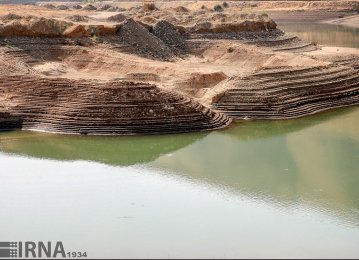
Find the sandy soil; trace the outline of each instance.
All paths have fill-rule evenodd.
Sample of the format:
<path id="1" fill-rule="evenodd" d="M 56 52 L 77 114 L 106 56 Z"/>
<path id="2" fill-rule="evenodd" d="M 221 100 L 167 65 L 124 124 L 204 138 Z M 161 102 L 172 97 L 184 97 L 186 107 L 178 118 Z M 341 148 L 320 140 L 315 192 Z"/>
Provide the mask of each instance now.
<path id="1" fill-rule="evenodd" d="M 171 100 L 178 95 L 187 102 L 184 106 L 179 101 L 176 117 L 185 117 L 186 111 L 193 111 L 199 118 L 204 116 L 206 120 L 198 129 L 212 129 L 226 126 L 229 122 L 227 115 L 236 118 L 264 118 L 273 119 L 297 117 L 335 107 L 356 104 L 359 98 L 358 91 L 359 84 L 358 65 L 359 50 L 347 48 L 331 48 L 318 46 L 276 29 L 275 24 L 263 11 L 271 12 L 280 19 L 300 20 L 306 17 L 314 21 L 350 14 L 358 5 L 359 1 L 324 1 L 318 2 L 298 1 L 228 2 L 229 6 L 218 12 L 212 10 L 215 5 L 224 2 L 190 1 L 158 2 L 159 9 L 151 12 L 141 10 L 139 2 L 122 2 L 110 3 L 126 10 L 116 12 L 76 10 L 68 3 L 70 10 L 57 10 L 42 6 L 0 5 L 0 16 L 15 14 L 23 17 L 3 19 L 0 33 L 10 33 L 0 39 L 0 74 L 8 92 L 12 84 L 21 84 L 21 78 L 7 82 L 8 74 L 25 75 L 24 84 L 30 94 L 33 83 L 40 79 L 42 88 L 58 99 L 62 90 L 56 83 L 73 86 L 75 92 L 67 95 L 82 95 L 82 84 L 91 90 L 83 103 L 88 104 L 96 95 L 103 94 L 102 88 L 110 89 L 114 85 L 122 91 L 123 98 L 121 102 L 126 103 L 127 86 L 135 83 L 147 87 L 149 83 L 156 87 L 156 97 L 148 93 L 147 97 L 155 106 L 163 102 L 162 95 Z M 130 120 L 140 119 L 143 114 L 153 117 L 151 105 L 147 106 L 145 111 L 133 101 L 131 105 L 138 113 Z M 167 105 L 157 113 L 163 117 L 156 118 L 156 131 L 159 132 L 160 126 L 172 112 Z M 63 32 L 56 27 L 58 32 L 50 37 L 46 34 L 59 24 L 66 27 Z M 61 111 L 75 108 L 82 113 L 80 104 L 68 109 L 64 101 L 64 107 L 58 108 L 57 116 L 61 116 Z M 106 94 L 98 104 L 111 100 L 117 105 L 116 97 Z M 6 100 L 15 113 L 16 106 L 7 95 L 0 98 Z M 133 93 L 133 100 L 142 100 L 141 90 Z M 41 97 L 40 92 L 29 100 L 35 105 Z M 111 122 L 111 108 L 106 111 L 107 123 Z M 20 101 L 27 105 L 28 100 L 15 93 Z M 100 27 L 105 26 L 108 34 L 99 34 Z M 198 123 L 187 118 L 195 130 Z M 46 99 L 51 114 L 53 102 Z M 24 13 L 36 14 L 37 17 L 24 17 Z M 131 130 L 132 121 L 128 125 L 120 126 Z M 42 20 L 38 17 L 53 18 L 57 20 Z M 117 14 L 122 14 L 116 19 L 107 19 Z M 347 22 L 354 24 L 356 20 L 348 18 Z M 168 131 L 175 131 L 177 127 L 172 125 Z M 91 110 L 89 114 L 97 114 L 96 110 Z M 96 3 L 97 8 L 106 3 Z M 130 109 L 126 117 L 133 115 Z M 88 117 L 84 122 L 84 127 L 89 121 Z M 116 121 L 122 117 L 120 112 Z M 11 35 L 13 29 L 17 34 Z M 182 124 L 180 120 L 174 123 Z M 69 122 L 69 132 L 72 126 Z"/>
<path id="2" fill-rule="evenodd" d="M 332 62 L 340 61 L 341 60 L 358 59 L 359 55 L 359 49 L 340 47 L 323 47 L 319 50 L 314 51 L 304 54 L 304 55 L 317 60 Z"/>
<path id="3" fill-rule="evenodd" d="M 355 28 L 359 28 L 359 15 L 352 15 L 354 16 L 350 16 L 342 18 L 331 20 L 330 21 L 326 21 L 326 23 L 329 23 L 337 25 L 341 25 Z"/>
<path id="4" fill-rule="evenodd" d="M 244 12 L 253 12 L 257 13 L 264 12 L 292 12 L 301 13 L 317 11 L 315 12 L 321 12 L 331 18 L 333 18 L 332 13 L 344 13 L 342 12 L 350 13 L 357 12 L 359 7 L 359 0 L 324 1 L 226 1 L 233 10 Z M 23 13 L 33 14 L 35 13 L 40 16 L 56 16 L 67 15 L 72 12 L 75 12 L 82 15 L 92 13 L 91 11 L 77 10 L 73 11 L 69 10 L 49 10 L 38 6 L 22 5 L 0 5 L 0 15 L 3 15 L 7 13 Z M 181 6 L 193 11 L 196 10 L 200 10 L 204 7 L 211 9 L 215 6 L 224 2 L 222 1 L 156 1 L 157 7 L 161 9 L 170 8 L 175 8 Z M 142 1 L 118 1 L 114 2 L 110 1 L 102 1 L 94 4 L 96 6 L 109 4 L 127 9 L 142 6 Z M 37 4 L 41 6 L 48 4 L 73 6 L 78 4 L 83 5 L 81 1 L 72 3 L 66 2 L 48 2 L 44 1 Z"/>

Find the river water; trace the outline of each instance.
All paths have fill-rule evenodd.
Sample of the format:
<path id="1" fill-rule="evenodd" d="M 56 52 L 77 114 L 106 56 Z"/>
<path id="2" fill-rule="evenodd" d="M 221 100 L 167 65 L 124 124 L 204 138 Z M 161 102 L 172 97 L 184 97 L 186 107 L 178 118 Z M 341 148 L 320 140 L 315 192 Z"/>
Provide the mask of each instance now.
<path id="1" fill-rule="evenodd" d="M 326 46 L 346 47 L 359 48 L 359 29 L 355 28 L 347 27 L 340 25 L 321 23 L 298 23 L 289 22 L 285 23 L 278 23 L 279 28 L 288 33 L 296 35 L 300 38 L 306 41 Z"/>
<path id="2" fill-rule="evenodd" d="M 296 120 L 240 122 L 226 130 L 207 133 L 155 136 L 127 137 L 75 137 L 26 132 L 0 133 L 1 188 L 0 192 L 1 218 L 0 227 L 2 240 L 28 241 L 63 241 L 67 250 L 86 250 L 90 257 L 318 257 L 359 257 L 359 108 L 346 108 Z"/>
<path id="3" fill-rule="evenodd" d="M 62 241 L 66 251 L 86 251 L 89 258 L 179 258 L 183 257 L 220 258 L 248 257 L 253 258 L 267 257 L 284 258 L 288 257 L 359 258 L 359 107 L 339 109 L 295 120 L 273 121 L 253 121 L 239 122 L 225 130 L 203 133 L 155 136 L 114 137 L 65 136 L 28 132 L 0 132 L 0 176 L 1 180 L 0 197 L 0 241 Z"/>

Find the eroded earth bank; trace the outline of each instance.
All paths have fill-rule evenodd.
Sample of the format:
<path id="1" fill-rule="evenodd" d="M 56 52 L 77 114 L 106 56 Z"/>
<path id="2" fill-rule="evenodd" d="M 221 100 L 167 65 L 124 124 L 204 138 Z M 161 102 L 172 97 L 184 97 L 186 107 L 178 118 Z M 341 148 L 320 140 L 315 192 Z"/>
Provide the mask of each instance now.
<path id="1" fill-rule="evenodd" d="M 16 5 L 2 6 L 0 25 L 0 130 L 22 129 L 60 133 L 101 135 L 132 134 L 151 134 L 198 131 L 223 128 L 229 125 L 233 119 L 282 119 L 298 117 L 337 107 L 359 104 L 359 53 L 357 49 L 323 47 L 300 39 L 278 29 L 276 23 L 265 13 L 247 12 L 241 7 L 231 3 L 222 5 L 159 6 L 145 10 L 140 6 L 121 8 L 116 5 L 100 3 L 96 5 L 60 5 L 44 4 L 40 6 L 24 5 L 20 8 Z"/>

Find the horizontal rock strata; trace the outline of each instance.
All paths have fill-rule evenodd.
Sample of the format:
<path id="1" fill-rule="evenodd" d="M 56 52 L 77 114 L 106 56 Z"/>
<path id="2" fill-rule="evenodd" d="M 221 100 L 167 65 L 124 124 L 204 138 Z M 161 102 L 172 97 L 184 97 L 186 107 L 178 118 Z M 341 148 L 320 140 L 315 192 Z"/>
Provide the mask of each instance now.
<path id="1" fill-rule="evenodd" d="M 221 33 L 232 32 L 255 31 L 261 31 L 274 30 L 277 26 L 273 20 L 269 19 L 266 21 L 256 21 L 246 20 L 238 22 L 221 23 L 215 24 L 208 22 L 196 23 L 198 24 L 188 29 L 192 33 Z"/>
<path id="2" fill-rule="evenodd" d="M 219 99 L 212 104 L 212 108 L 218 111 L 225 113 L 231 117 L 239 119 L 245 118 L 262 119 L 278 119 L 293 118 L 315 113 L 332 108 L 359 104 L 359 72 L 353 68 L 335 65 L 337 66 L 330 66 L 310 68 L 305 68 L 294 70 L 266 70 L 245 78 L 231 78 L 228 83 L 230 87 L 223 94 Z"/>
<path id="3" fill-rule="evenodd" d="M 168 92 L 160 89 L 153 85 L 135 83 L 120 81 L 101 82 L 95 81 L 78 81 L 62 79 L 51 79 L 28 76 L 0 76 L 0 130 L 7 130 L 18 129 L 44 131 L 58 133 L 100 135 L 126 135 L 172 133 L 198 131 L 221 128 L 227 126 L 231 121 L 227 116 L 213 111 L 181 95 Z"/>

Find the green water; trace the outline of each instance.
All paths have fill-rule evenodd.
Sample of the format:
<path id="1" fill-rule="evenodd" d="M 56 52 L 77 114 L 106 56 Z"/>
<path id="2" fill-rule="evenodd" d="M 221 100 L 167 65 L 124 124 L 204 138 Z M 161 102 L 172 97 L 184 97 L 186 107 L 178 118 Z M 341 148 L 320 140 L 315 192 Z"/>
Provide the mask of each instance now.
<path id="1" fill-rule="evenodd" d="M 275 121 L 252 121 L 240 122 L 225 130 L 203 133 L 158 136 L 114 137 L 64 136 L 27 132 L 14 132 L 0 133 L 0 171 L 1 183 L 0 196 L 1 216 L 0 228 L 2 241 L 63 241 L 67 250 L 86 250 L 90 258 L 209 257 L 215 258 L 232 257 L 334 257 L 359 258 L 359 107 L 337 110 L 295 120 Z"/>
<path id="2" fill-rule="evenodd" d="M 321 23 L 278 23 L 279 28 L 288 33 L 294 34 L 303 40 L 320 44 L 320 45 L 329 46 L 344 47 L 359 48 L 359 29 L 355 28 L 346 27 L 341 25 L 337 25 Z"/>

